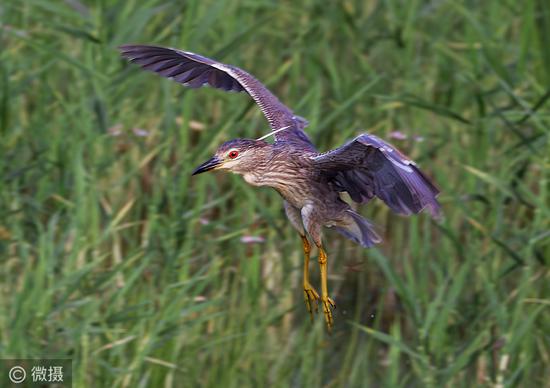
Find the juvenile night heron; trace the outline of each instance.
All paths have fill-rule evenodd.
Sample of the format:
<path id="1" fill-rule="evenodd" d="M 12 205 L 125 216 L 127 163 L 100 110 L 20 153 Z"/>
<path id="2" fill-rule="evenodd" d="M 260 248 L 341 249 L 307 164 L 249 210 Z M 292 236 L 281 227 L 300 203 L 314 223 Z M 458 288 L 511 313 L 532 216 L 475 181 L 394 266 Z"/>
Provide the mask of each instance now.
<path id="1" fill-rule="evenodd" d="M 368 202 L 374 197 L 378 197 L 397 213 L 405 215 L 417 213 L 426 208 L 434 217 L 439 214 L 440 206 L 436 199 L 439 191 L 414 163 L 393 147 L 374 135 L 362 134 L 339 148 L 325 153 L 319 153 L 303 130 L 309 122 L 295 114 L 283 104 L 260 82 L 243 70 L 193 53 L 170 48 L 140 45 L 126 45 L 120 47 L 121 55 L 144 68 L 192 88 L 197 88 L 206 85 L 227 91 L 246 91 L 259 106 L 270 125 L 272 132 L 258 139 L 237 139 L 226 142 L 219 147 L 213 157 L 194 170 L 193 175 L 212 170 L 225 170 L 242 175 L 249 184 L 256 186 L 270 186 L 280 193 L 284 200 L 284 209 L 290 222 L 300 235 L 304 250 L 303 290 L 306 307 L 312 318 L 320 300 L 329 332 L 333 325 L 332 310 L 336 305 L 329 296 L 327 284 L 327 254 L 323 247 L 321 230 L 323 226 L 332 227 L 346 237 L 365 247 L 369 247 L 381 241 L 372 224 L 356 212 L 340 197 L 340 193 L 347 192 L 353 201 L 363 204 Z M 308 268 L 311 250 L 308 235 L 317 247 L 321 278 L 321 297 L 309 282 Z M 275 140 L 272 144 L 263 140 L 271 134 Z"/>

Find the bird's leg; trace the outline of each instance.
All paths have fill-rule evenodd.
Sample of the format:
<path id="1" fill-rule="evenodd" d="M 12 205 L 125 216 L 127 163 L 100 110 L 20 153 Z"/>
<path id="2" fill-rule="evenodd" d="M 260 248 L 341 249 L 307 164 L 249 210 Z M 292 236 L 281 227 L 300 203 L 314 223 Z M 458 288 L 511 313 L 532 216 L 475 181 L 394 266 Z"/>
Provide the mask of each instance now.
<path id="1" fill-rule="evenodd" d="M 310 257 L 311 247 L 307 238 L 305 235 L 301 235 L 304 253 L 304 261 L 303 280 L 304 298 L 307 310 L 313 323 L 313 312 L 312 303 L 315 303 L 315 313 L 318 309 L 318 305 L 319 295 L 315 289 L 311 285 L 309 281 L 309 261 Z"/>
<path id="2" fill-rule="evenodd" d="M 333 318 L 331 309 L 336 307 L 334 301 L 328 296 L 327 275 L 327 255 L 325 251 L 321 245 L 319 245 L 319 256 L 318 260 L 320 267 L 322 290 L 322 294 L 321 299 L 323 307 L 323 311 L 325 318 L 328 331 L 331 332 L 333 325 Z"/>

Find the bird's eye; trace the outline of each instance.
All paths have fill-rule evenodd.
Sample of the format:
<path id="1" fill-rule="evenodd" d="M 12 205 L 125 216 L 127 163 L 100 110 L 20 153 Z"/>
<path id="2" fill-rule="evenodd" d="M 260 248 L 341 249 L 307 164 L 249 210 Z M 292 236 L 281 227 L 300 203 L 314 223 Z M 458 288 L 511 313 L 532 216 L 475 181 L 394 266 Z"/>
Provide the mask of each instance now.
<path id="1" fill-rule="evenodd" d="M 236 150 L 231 150 L 228 154 L 229 158 L 234 159 L 239 155 L 239 152 Z"/>

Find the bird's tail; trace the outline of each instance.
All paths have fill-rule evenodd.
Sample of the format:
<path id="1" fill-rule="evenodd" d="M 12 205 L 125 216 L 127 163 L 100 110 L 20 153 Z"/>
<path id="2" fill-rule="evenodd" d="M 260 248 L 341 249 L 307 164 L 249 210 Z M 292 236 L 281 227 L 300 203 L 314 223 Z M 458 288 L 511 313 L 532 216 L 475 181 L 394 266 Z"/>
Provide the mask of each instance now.
<path id="1" fill-rule="evenodd" d="M 335 227 L 336 231 L 355 242 L 365 247 L 370 247 L 381 241 L 381 239 L 374 229 L 374 227 L 370 222 L 354 211 L 350 209 L 346 210 L 346 211 L 350 216 L 345 224 Z"/>

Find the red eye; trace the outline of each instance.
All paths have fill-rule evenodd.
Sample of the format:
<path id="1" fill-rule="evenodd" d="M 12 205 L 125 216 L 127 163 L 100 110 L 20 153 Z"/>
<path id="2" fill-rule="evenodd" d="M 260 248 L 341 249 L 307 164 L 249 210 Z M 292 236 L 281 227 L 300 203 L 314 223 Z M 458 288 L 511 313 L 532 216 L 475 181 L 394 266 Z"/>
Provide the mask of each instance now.
<path id="1" fill-rule="evenodd" d="M 235 150 L 231 150 L 233 151 L 230 151 L 228 155 L 230 157 L 228 158 L 234 159 L 238 156 L 239 152 Z"/>

